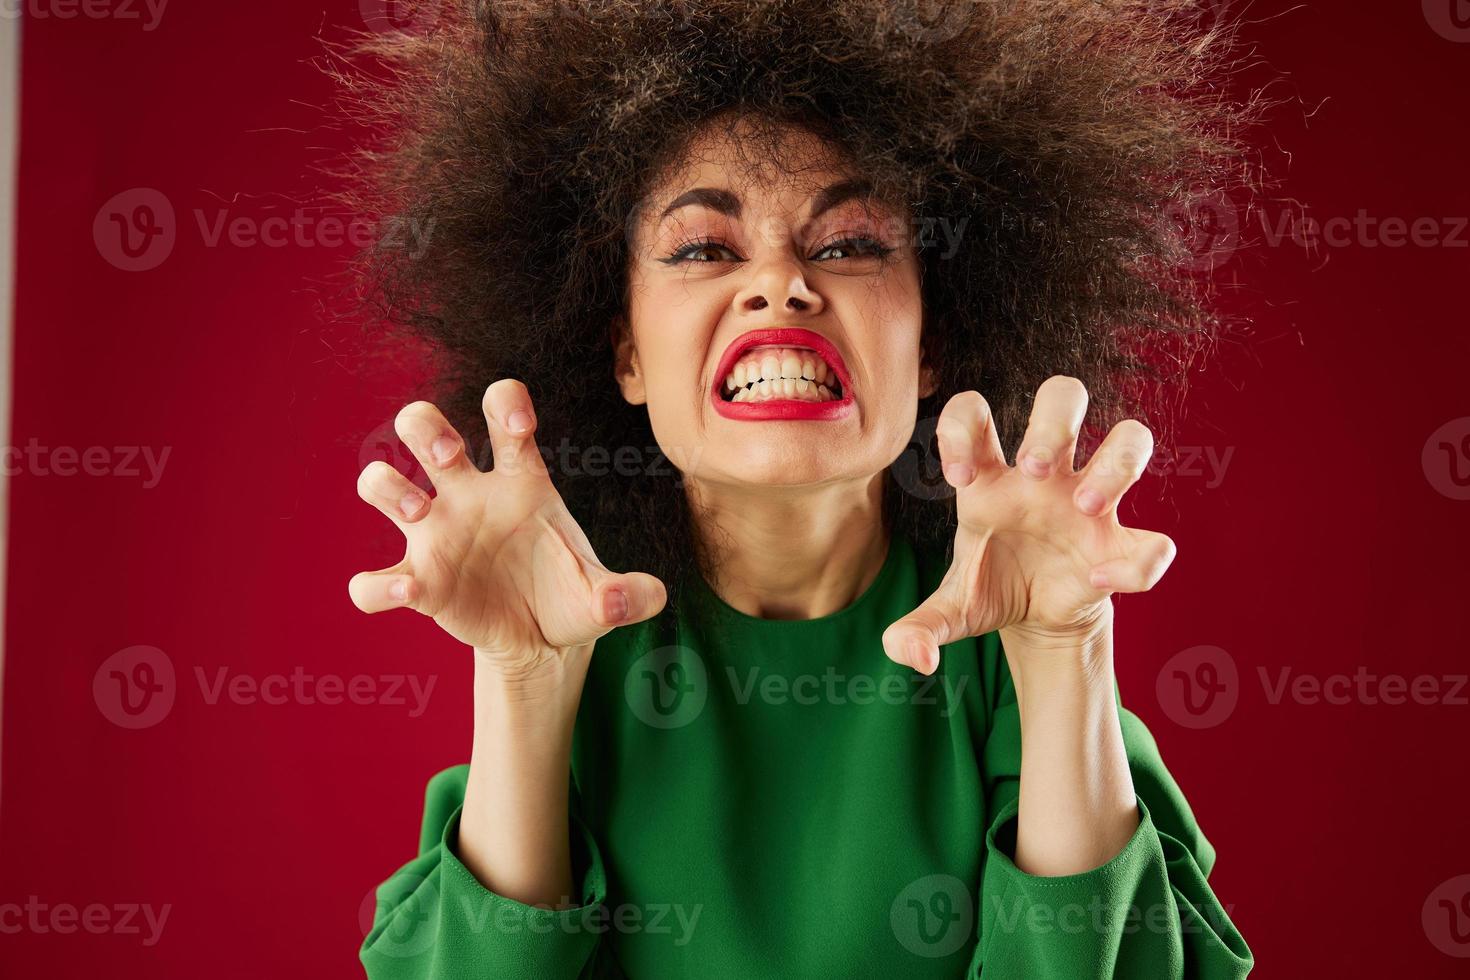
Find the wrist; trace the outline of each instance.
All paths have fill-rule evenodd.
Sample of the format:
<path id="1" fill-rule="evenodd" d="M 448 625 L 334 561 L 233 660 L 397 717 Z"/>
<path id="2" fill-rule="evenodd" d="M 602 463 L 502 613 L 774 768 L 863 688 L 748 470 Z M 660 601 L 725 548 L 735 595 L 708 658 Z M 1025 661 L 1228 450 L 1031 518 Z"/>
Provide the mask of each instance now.
<path id="1" fill-rule="evenodd" d="M 1019 691 L 1024 688 L 1039 691 L 1064 690 L 1084 694 L 1090 691 L 1105 691 L 1111 699 L 1114 684 L 1112 616 L 1109 611 L 1101 620 L 1079 630 L 1048 630 L 1019 625 L 999 630 L 1002 646 Z"/>
<path id="2" fill-rule="evenodd" d="M 514 701 L 545 702 L 558 700 L 568 686 L 580 686 L 589 666 L 592 643 L 583 646 L 561 650 L 539 650 L 516 654 L 473 648 L 475 686 Z"/>
<path id="3" fill-rule="evenodd" d="M 532 731 L 546 733 L 569 729 L 575 719 L 586 674 L 590 651 L 589 647 L 551 654 L 547 660 L 532 667 L 508 662 L 501 656 L 475 651 L 473 687 L 477 730 L 490 728 Z"/>

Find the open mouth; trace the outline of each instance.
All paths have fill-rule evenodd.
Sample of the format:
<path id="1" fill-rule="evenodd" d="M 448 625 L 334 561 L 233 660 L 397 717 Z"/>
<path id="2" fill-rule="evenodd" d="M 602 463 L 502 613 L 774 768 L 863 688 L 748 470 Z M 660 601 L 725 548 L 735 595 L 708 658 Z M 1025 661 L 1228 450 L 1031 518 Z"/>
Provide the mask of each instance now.
<path id="1" fill-rule="evenodd" d="M 720 394 L 725 402 L 763 402 L 781 399 L 818 403 L 841 400 L 843 391 L 841 381 L 837 373 L 815 349 L 797 346 L 762 345 L 747 349 L 724 379 Z"/>
<path id="2" fill-rule="evenodd" d="M 734 340 L 722 355 L 710 395 L 718 414 L 735 419 L 835 419 L 845 417 L 854 407 L 849 374 L 835 345 L 820 334 L 804 328 L 781 327 L 747 332 Z"/>

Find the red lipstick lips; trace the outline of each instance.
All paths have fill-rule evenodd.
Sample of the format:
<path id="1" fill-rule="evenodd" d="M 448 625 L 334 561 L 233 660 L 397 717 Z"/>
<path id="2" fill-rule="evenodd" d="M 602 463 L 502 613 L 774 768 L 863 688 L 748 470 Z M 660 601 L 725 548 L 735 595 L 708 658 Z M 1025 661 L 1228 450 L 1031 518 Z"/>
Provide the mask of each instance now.
<path id="1" fill-rule="evenodd" d="M 846 366 L 833 344 L 815 332 L 799 328 L 775 328 L 747 332 L 734 340 L 721 357 L 710 396 L 715 411 L 723 417 L 738 420 L 832 420 L 842 418 L 853 412 L 852 388 Z M 721 396 L 724 382 L 741 356 L 751 349 L 762 346 L 805 347 L 817 352 L 837 376 L 841 384 L 842 394 L 839 399 L 826 402 L 811 402 L 780 398 L 759 402 L 728 402 Z"/>

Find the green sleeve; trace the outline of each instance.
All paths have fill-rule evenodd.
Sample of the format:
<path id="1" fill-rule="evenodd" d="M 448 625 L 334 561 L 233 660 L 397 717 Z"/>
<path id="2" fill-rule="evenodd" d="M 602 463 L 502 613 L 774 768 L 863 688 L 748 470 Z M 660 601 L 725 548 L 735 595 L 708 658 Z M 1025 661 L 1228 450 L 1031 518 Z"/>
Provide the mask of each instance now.
<path id="1" fill-rule="evenodd" d="M 1021 754 L 1019 713 L 1013 683 L 996 633 L 983 637 L 981 661 L 987 677 L 990 728 L 981 766 L 987 796 L 988 830 L 978 913 L 979 941 L 969 974 L 991 980 L 1081 980 L 1115 978 L 1122 980 L 1231 980 L 1248 975 L 1254 956 L 1206 882 L 1216 855 L 1202 833 L 1177 783 L 1165 767 L 1153 738 L 1139 718 L 1120 706 L 1120 720 L 1140 815 L 1140 826 L 1118 855 L 1098 868 L 1069 876 L 1041 877 L 1022 872 L 1014 862 Z"/>
<path id="2" fill-rule="evenodd" d="M 488 891 L 463 864 L 456 853 L 458 829 L 469 765 L 460 765 L 437 773 L 428 783 L 418 855 L 377 888 L 375 920 L 358 953 L 370 980 L 443 980 L 473 976 L 498 977 L 575 978 L 583 974 L 596 951 L 602 930 L 600 914 L 605 896 L 605 878 L 599 848 L 576 813 L 574 784 L 571 816 L 573 872 L 584 904 L 570 909 L 552 910 L 527 905 Z"/>

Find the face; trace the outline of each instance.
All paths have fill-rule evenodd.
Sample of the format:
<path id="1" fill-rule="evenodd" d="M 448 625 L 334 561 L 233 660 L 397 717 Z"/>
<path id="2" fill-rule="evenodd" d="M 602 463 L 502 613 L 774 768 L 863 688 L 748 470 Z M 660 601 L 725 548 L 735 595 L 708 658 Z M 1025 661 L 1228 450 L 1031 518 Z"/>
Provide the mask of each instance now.
<path id="1" fill-rule="evenodd" d="M 922 313 L 918 262 L 907 211 L 866 195 L 828 146 L 812 135 L 790 130 L 788 172 L 765 169 L 756 180 L 726 130 L 696 140 L 683 166 L 649 196 L 631 233 L 628 320 L 618 324 L 617 377 L 626 401 L 647 406 L 654 434 L 666 456 L 694 483 L 798 486 L 871 478 L 897 459 L 913 433 L 918 399 L 934 392 L 933 378 L 919 351 Z"/>

